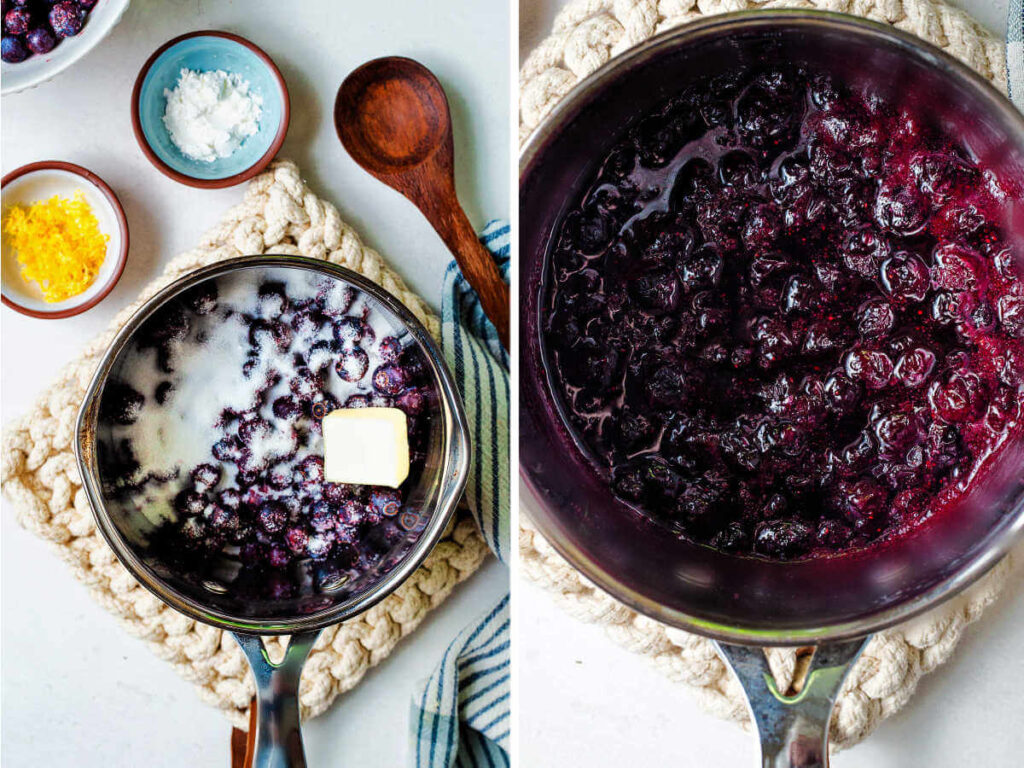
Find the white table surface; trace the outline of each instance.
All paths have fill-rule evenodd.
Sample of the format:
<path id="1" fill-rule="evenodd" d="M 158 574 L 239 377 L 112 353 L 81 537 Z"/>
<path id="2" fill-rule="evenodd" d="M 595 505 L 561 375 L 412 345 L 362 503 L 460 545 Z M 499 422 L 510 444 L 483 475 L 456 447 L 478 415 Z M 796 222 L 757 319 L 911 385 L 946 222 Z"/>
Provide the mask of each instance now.
<path id="1" fill-rule="evenodd" d="M 564 613 L 541 588 L 519 579 L 514 585 L 517 625 L 517 670 L 519 757 L 523 768 L 554 768 L 568 765 L 606 768 L 636 765 L 682 766 L 688 768 L 733 768 L 756 764 L 754 740 L 735 725 L 704 714 L 683 686 L 670 682 L 647 661 L 618 647 L 599 627 L 583 624 Z M 1020 568 L 1000 600 L 967 632 L 951 662 L 923 679 L 915 696 L 901 713 L 884 722 L 868 740 L 832 760 L 836 768 L 959 768 L 964 765 L 1009 767 L 1021 764 L 1024 747 L 1024 661 L 1021 656 L 1024 640 L 1024 568 Z M 524 58 L 547 33 L 562 0 L 523 0 L 520 16 L 519 52 Z M 962 0 L 955 2 L 998 33 L 1004 31 L 1007 0 Z"/>
<path id="2" fill-rule="evenodd" d="M 392 54 L 408 55 L 431 67 L 446 88 L 453 114 L 458 188 L 470 219 L 479 227 L 490 218 L 509 216 L 510 97 L 509 9 L 504 2 L 391 0 L 357 3 L 316 0 L 283 3 L 275 0 L 136 0 L 111 36 L 70 70 L 36 89 L 2 98 L 3 171 L 40 159 L 65 159 L 92 169 L 114 188 L 125 207 L 132 237 L 128 267 L 116 290 L 98 307 L 75 319 L 42 322 L 2 309 L 2 409 L 5 423 L 24 411 L 61 366 L 178 253 L 192 246 L 242 194 L 243 187 L 214 191 L 193 190 L 163 177 L 140 153 L 130 129 L 129 96 L 138 70 L 152 51 L 172 36 L 198 29 L 226 29 L 253 40 L 271 55 L 284 74 L 292 99 L 291 127 L 281 155 L 296 160 L 314 191 L 339 205 L 342 215 L 436 308 L 448 254 L 427 223 L 404 198 L 370 178 L 351 161 L 338 142 L 330 115 L 342 77 L 367 59 Z M 17 526 L 9 503 L 2 507 L 2 763 L 5 767 L 228 766 L 229 726 L 219 714 L 200 702 L 193 688 L 97 606 L 42 542 Z M 312 766 L 395 766 L 404 764 L 409 700 L 416 681 L 429 674 L 451 637 L 499 598 L 507 583 L 507 571 L 491 560 L 354 691 L 339 698 L 332 710 L 305 727 L 307 753 Z"/>

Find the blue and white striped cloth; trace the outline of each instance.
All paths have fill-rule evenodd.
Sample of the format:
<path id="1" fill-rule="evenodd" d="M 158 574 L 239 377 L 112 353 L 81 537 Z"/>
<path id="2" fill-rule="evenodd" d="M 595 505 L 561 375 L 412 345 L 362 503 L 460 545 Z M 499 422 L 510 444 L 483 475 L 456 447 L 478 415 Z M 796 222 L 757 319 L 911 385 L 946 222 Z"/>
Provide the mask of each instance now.
<path id="1" fill-rule="evenodd" d="M 1024 111 L 1024 0 L 1010 0 L 1009 5 L 1007 24 L 1007 50 L 1008 86 L 1009 96 L 1019 110 Z"/>
<path id="2" fill-rule="evenodd" d="M 507 593 L 492 610 L 463 630 L 449 646 L 431 676 L 416 687 L 411 707 L 409 764 L 415 768 L 502 768 L 509 766 L 510 696 L 510 624 L 509 601 Z M 474 293 L 453 261 L 445 272 L 442 305 L 442 348 L 464 400 L 471 431 L 473 455 L 465 499 L 494 554 L 504 563 L 510 547 L 509 482 L 509 359 Z M 490 222 L 480 238 L 493 254 L 507 281 L 510 261 L 510 229 L 507 223 Z"/>

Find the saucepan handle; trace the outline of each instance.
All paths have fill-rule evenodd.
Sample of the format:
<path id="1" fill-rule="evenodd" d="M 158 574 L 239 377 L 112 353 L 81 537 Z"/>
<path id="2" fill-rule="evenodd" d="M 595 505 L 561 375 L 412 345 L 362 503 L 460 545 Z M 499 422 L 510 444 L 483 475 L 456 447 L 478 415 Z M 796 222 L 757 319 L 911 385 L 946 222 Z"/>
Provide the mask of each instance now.
<path id="1" fill-rule="evenodd" d="M 849 671 L 871 637 L 849 641 L 823 644 L 816 647 L 804 682 L 798 694 L 788 695 L 778 690 L 762 648 L 718 643 L 719 651 L 727 664 L 737 676 L 745 692 L 760 741 L 762 768 L 827 768 L 829 761 L 828 753 L 829 721 L 836 698 Z"/>
<path id="2" fill-rule="evenodd" d="M 252 768 L 305 768 L 306 764 L 300 729 L 298 690 L 302 667 L 320 631 L 293 634 L 282 661 L 276 664 L 271 661 L 259 636 L 235 632 L 233 635 L 248 659 L 255 679 L 257 704 L 257 735 Z"/>

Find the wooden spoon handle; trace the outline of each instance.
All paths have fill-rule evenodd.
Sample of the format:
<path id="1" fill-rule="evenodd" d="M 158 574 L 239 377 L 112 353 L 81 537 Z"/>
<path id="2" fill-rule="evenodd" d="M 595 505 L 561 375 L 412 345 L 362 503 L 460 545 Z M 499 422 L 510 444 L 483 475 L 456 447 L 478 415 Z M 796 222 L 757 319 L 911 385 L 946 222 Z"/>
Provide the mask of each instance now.
<path id="1" fill-rule="evenodd" d="M 509 349 L 510 307 L 510 288 L 503 279 L 493 257 L 481 243 L 458 201 L 441 209 L 436 209 L 428 217 L 435 229 L 453 254 L 463 274 L 479 296 L 483 310 L 495 326 L 499 339 L 506 350 Z"/>

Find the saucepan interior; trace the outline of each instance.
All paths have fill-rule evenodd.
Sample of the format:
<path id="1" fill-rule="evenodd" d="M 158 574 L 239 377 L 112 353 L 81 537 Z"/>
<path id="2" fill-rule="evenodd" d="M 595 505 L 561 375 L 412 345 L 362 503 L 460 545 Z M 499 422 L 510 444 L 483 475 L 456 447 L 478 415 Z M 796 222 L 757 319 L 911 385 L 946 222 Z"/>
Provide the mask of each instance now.
<path id="1" fill-rule="evenodd" d="M 855 554 L 786 563 L 726 555 L 675 537 L 614 498 L 583 456 L 560 414 L 547 377 L 540 325 L 549 243 L 565 211 L 614 142 L 633 121 L 695 79 L 774 57 L 807 62 L 852 80 L 865 80 L 901 101 L 918 100 L 943 128 L 960 136 L 968 149 L 989 164 L 1018 195 L 1024 181 L 1024 118 L 980 77 L 934 48 L 892 29 L 844 16 L 812 12 L 759 12 L 727 15 L 662 34 L 612 62 L 579 85 L 532 136 L 522 155 L 520 189 L 522 274 L 520 439 L 522 475 L 534 498 L 527 501 L 533 521 L 558 550 L 590 579 L 637 610 L 671 624 L 736 643 L 783 644 L 853 637 L 891 625 L 970 583 L 992 566 L 1024 526 L 1024 447 L 1009 444 L 955 509 L 944 510 L 909 535 Z M 1023 236 L 1020 211 L 1009 225 Z"/>
<path id="2" fill-rule="evenodd" d="M 364 611 L 392 591 L 414 571 L 441 537 L 464 487 L 468 469 L 468 434 L 461 403 L 440 353 L 426 330 L 399 302 L 371 282 L 350 271 L 327 262 L 299 257 L 261 256 L 229 260 L 198 270 L 165 288 L 142 307 L 115 338 L 95 374 L 79 416 L 77 450 L 82 477 L 101 531 L 117 555 L 136 578 L 165 602 L 197 619 L 235 630 L 258 633 L 313 630 Z M 225 555 L 221 563 L 200 575 L 180 568 L 173 559 L 152 546 L 157 506 L 145 494 L 120 492 L 112 478 L 112 458 L 120 450 L 115 430 L 104 415 L 104 398 L 123 371 L 140 333 L 162 319 L 161 311 L 207 282 L 229 280 L 247 272 L 331 278 L 362 292 L 377 311 L 386 316 L 418 352 L 433 392 L 424 402 L 426 430 L 423 469 L 411 475 L 397 522 L 405 533 L 371 568 L 355 577 L 325 578 L 321 572 L 323 564 L 309 558 L 289 564 L 287 590 L 251 582 L 242 590 L 231 578 L 240 568 L 236 557 Z M 210 570 L 225 577 L 210 578 Z M 167 450 L 177 449 L 168 439 Z M 216 380 L 209 370 L 204 376 Z"/>

